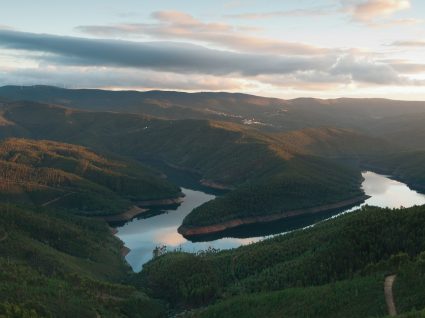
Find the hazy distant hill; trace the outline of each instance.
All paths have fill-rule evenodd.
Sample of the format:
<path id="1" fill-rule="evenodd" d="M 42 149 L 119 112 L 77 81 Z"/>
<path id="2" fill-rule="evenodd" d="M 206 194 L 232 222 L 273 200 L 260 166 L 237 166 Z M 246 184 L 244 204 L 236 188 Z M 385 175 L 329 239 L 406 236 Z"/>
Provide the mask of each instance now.
<path id="1" fill-rule="evenodd" d="M 110 91 L 91 89 L 81 89 L 73 90 L 47 86 L 5 86 L 0 88 L 0 98 L 16 101 L 25 100 L 62 105 L 73 108 L 87 110 L 137 113 L 171 119 L 209 119 L 234 122 L 268 131 L 286 131 L 318 127 L 333 127 L 355 129 L 362 132 L 384 137 L 389 136 L 397 141 L 399 136 L 390 132 L 398 130 L 394 125 L 394 119 L 400 116 L 405 118 L 402 124 L 397 126 L 408 125 L 412 122 L 417 122 L 416 115 L 425 116 L 425 102 L 416 102 L 381 99 L 357 99 L 345 98 L 324 100 L 311 98 L 301 98 L 288 100 L 260 97 L 251 95 L 235 93 L 189 93 L 166 91 L 149 91 L 145 92 L 131 91 Z M 405 144 L 406 137 L 400 136 L 400 144 L 412 147 L 425 147 L 423 143 L 417 141 Z M 419 127 L 420 132 L 423 136 L 425 128 Z"/>

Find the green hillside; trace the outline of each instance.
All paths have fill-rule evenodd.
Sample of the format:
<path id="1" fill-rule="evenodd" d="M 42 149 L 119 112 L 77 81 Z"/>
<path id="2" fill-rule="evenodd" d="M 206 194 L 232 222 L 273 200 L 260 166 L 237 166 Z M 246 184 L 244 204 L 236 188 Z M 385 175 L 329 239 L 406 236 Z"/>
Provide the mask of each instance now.
<path id="1" fill-rule="evenodd" d="M 95 215 L 101 215 L 121 213 L 139 201 L 172 198 L 179 195 L 179 189 L 165 180 L 157 173 L 139 164 L 126 161 L 119 161 L 107 159 L 81 146 L 50 141 L 37 141 L 25 139 L 9 139 L 0 143 L 0 197 L 3 202 L 16 202 L 22 204 L 32 204 L 38 206 L 47 206 L 64 208 L 78 214 Z"/>
<path id="2" fill-rule="evenodd" d="M 382 141 L 347 130 L 323 128 L 287 134 L 270 134 L 233 123 L 199 120 L 163 120 L 140 115 L 107 113 L 85 112 L 35 103 L 14 103 L 5 109 L 4 115 L 10 122 L 28 132 L 32 138 L 43 139 L 51 139 L 84 145 L 103 152 L 118 154 L 140 160 L 158 160 L 199 175 L 199 179 L 203 179 L 228 188 L 238 189 L 222 197 L 195 211 L 186 224 L 195 225 L 222 221 L 242 216 L 271 214 L 281 210 L 300 209 L 334 203 L 361 196 L 359 185 L 361 181 L 360 169 L 345 162 L 336 163 L 333 159 L 351 157 L 355 159 L 370 152 L 387 151 L 388 147 Z M 247 209 L 247 202 L 255 203 Z"/>
<path id="3" fill-rule="evenodd" d="M 422 292 L 425 281 L 425 252 L 424 207 L 396 210 L 369 207 L 319 224 L 309 229 L 300 230 L 236 249 L 222 252 L 210 250 L 196 254 L 169 252 L 150 261 L 139 274 L 131 274 L 119 255 L 120 243 L 112 235 L 106 224 L 101 221 L 40 209 L 32 210 L 11 205 L 0 205 L 0 234 L 0 314 L 9 317 L 21 317 L 26 314 L 32 317 L 91 317 L 99 315 L 105 317 L 163 317 L 180 313 L 181 317 L 319 317 L 387 317 L 383 287 L 385 276 L 390 273 L 397 275 L 393 290 L 398 312 L 409 317 L 420 317 L 420 310 L 425 309 L 425 298 Z"/>
<path id="4" fill-rule="evenodd" d="M 425 207 L 396 210 L 367 207 L 361 210 L 318 224 L 314 227 L 298 231 L 232 250 L 219 252 L 212 250 L 196 255 L 179 252 L 170 252 L 149 262 L 138 276 L 138 283 L 150 288 L 149 295 L 162 298 L 179 308 L 203 307 L 187 317 L 279 317 L 283 316 L 294 317 L 383 317 L 387 314 L 383 290 L 385 275 L 391 273 L 397 274 L 394 287 L 395 301 L 400 313 L 423 309 L 425 305 L 425 296 L 421 291 L 425 283 L 425 231 L 423 225 L 425 221 Z"/>
<path id="5" fill-rule="evenodd" d="M 5 111 L 4 116 L 14 124 L 27 132 L 30 137 L 37 139 L 50 139 L 89 146 L 95 149 L 128 156 L 138 159 L 144 158 L 162 160 L 174 165 L 197 172 L 207 179 L 230 185 L 235 185 L 242 182 L 251 177 L 250 174 L 260 173 L 279 163 L 279 159 L 271 149 L 261 133 L 246 129 L 240 126 L 202 120 L 164 120 L 140 115 L 100 112 L 83 112 L 43 104 L 31 103 L 16 103 L 9 106 Z M 8 132 L 8 127 L 0 128 L 0 137 Z"/>
<path id="6" fill-rule="evenodd" d="M 122 283 L 127 279 L 129 269 L 124 263 L 119 253 L 122 244 L 113 237 L 107 225 L 101 221 L 67 215 L 51 211 L 34 210 L 1 204 L 0 212 L 0 317 L 7 317 L 163 317 L 164 311 L 161 304 L 149 298 L 142 292 Z"/>
<path id="7" fill-rule="evenodd" d="M 398 151 L 410 130 L 391 130 L 390 121 L 381 117 L 386 106 L 384 100 L 368 100 L 357 109 L 353 100 L 320 101 L 311 99 L 287 101 L 264 99 L 240 94 L 187 94 L 155 92 L 146 93 L 158 108 L 177 107 L 179 112 L 173 120 L 156 118 L 142 114 L 87 111 L 91 102 L 96 101 L 95 110 L 102 110 L 103 100 L 115 96 L 106 107 L 111 107 L 128 93 L 83 91 L 81 98 L 60 100 L 63 96 L 61 91 L 48 102 L 79 106 L 80 110 L 31 102 L 2 103 L 0 118 L 0 283 L 0 317 L 163 317 L 167 316 L 198 317 L 385 317 L 387 313 L 383 289 L 386 274 L 395 274 L 394 295 L 397 308 L 402 317 L 420 317 L 425 309 L 425 207 L 395 210 L 370 207 L 296 231 L 232 250 L 218 251 L 212 249 L 194 254 L 178 251 L 166 253 L 147 263 L 140 274 L 131 273 L 120 254 L 121 244 L 102 220 L 86 217 L 120 213 L 141 201 L 177 197 L 181 192 L 158 172 L 140 163 L 157 161 L 195 176 L 202 182 L 230 189 L 225 194 L 195 209 L 184 221 L 184 226 L 198 227 L 251 217 L 260 217 L 330 204 L 361 196 L 361 169 L 367 167 L 390 174 L 422 190 L 425 183 L 422 151 Z M 246 103 L 275 125 L 281 125 L 280 129 L 257 129 L 238 120 L 217 121 L 203 115 L 195 119 L 180 112 L 185 106 L 198 115 L 210 108 L 217 111 L 229 104 L 241 114 Z M 408 124 L 421 111 L 422 103 L 409 103 Z M 388 108 L 394 116 L 402 109 L 397 102 L 390 102 Z M 405 146 L 410 149 L 420 149 L 420 140 Z M 416 120 L 413 130 L 421 130 L 420 122 Z M 136 103 L 141 96 L 137 93 L 131 93 Z M 356 126 L 363 120 L 372 126 Z"/>
<path id="8" fill-rule="evenodd" d="M 424 207 L 399 210 L 370 208 L 325 222 L 306 230 L 302 230 L 230 251 L 209 251 L 196 255 L 178 252 L 172 252 L 158 257 L 146 265 L 141 274 L 129 275 L 127 267 L 121 262 L 119 254 L 120 243 L 112 237 L 107 226 L 103 222 L 41 210 L 33 211 L 4 204 L 0 209 L 2 216 L 0 223 L 0 260 L 2 284 L 0 290 L 0 313 L 23 312 L 36 313 L 41 317 L 69 317 L 76 314 L 80 317 L 91 317 L 97 314 L 107 317 L 164 317 L 166 309 L 165 302 L 170 303 L 172 311 L 203 307 L 186 313 L 184 317 L 282 317 L 384 317 L 387 313 L 382 289 L 386 273 L 397 273 L 394 291 L 397 307 L 401 314 L 425 308 L 425 298 L 421 292 L 425 282 L 424 251 L 425 233 L 422 225 L 424 221 Z M 132 281 L 135 287 L 123 284 L 124 281 Z M 163 302 L 155 301 L 148 297 L 162 298 Z"/>
<path id="9" fill-rule="evenodd" d="M 212 225 L 241 218 L 277 214 L 286 215 L 285 211 L 304 209 L 338 202 L 362 196 L 363 192 L 360 189 L 362 179 L 357 170 L 317 157 L 298 157 L 288 161 L 286 166 L 261 179 L 247 183 L 225 196 L 220 197 L 197 208 L 183 220 L 183 227 L 192 227 Z"/>
<path id="10" fill-rule="evenodd" d="M 398 153 L 399 148 L 384 140 L 347 129 L 323 127 L 276 133 L 268 133 L 234 123 L 200 120 L 166 120 L 140 115 L 117 113 L 80 111 L 37 103 L 19 102 L 10 104 L 4 110 L 4 118 L 11 124 L 0 130 L 0 135 L 7 133 L 10 125 L 16 126 L 33 138 L 40 139 L 50 139 L 84 145 L 105 153 L 119 154 L 136 160 L 159 161 L 197 175 L 202 182 L 234 190 L 194 210 L 185 220 L 183 226 L 187 228 L 214 225 L 244 217 L 260 217 L 281 213 L 285 217 L 285 211 L 299 210 L 339 203 L 362 197 L 362 192 L 359 188 L 361 181 L 361 167 L 377 159 L 377 165 Z M 399 168 L 405 174 L 408 170 L 408 166 Z M 422 165 L 416 165 L 422 172 Z M 403 173 L 393 173 L 401 177 Z"/>
<path id="11" fill-rule="evenodd" d="M 361 317 L 382 317 L 386 316 L 386 307 L 383 295 L 383 282 L 382 275 L 373 275 L 375 276 L 357 278 L 319 286 L 300 288 L 289 288 L 282 291 L 268 292 L 259 293 L 236 296 L 200 311 L 186 315 L 186 317 L 213 317 L 217 318 L 236 317 L 256 318 L 257 317 L 271 317 L 275 318 L 286 317 L 296 318 L 319 317 L 327 318 L 334 317 L 350 317 L 354 318 Z"/>

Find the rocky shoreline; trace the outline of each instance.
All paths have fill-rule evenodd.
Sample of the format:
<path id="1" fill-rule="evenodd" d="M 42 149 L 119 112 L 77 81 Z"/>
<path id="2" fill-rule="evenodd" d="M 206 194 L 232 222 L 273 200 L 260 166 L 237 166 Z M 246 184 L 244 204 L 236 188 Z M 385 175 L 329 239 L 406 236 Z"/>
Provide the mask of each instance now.
<path id="1" fill-rule="evenodd" d="M 248 225 L 258 223 L 266 223 L 279 220 L 305 215 L 326 212 L 351 206 L 364 202 L 370 196 L 365 195 L 334 203 L 310 208 L 286 211 L 279 213 L 262 216 L 253 216 L 241 218 L 217 224 L 206 226 L 193 227 L 181 225 L 178 229 L 179 233 L 186 237 L 206 235 L 215 234 L 244 225 Z"/>

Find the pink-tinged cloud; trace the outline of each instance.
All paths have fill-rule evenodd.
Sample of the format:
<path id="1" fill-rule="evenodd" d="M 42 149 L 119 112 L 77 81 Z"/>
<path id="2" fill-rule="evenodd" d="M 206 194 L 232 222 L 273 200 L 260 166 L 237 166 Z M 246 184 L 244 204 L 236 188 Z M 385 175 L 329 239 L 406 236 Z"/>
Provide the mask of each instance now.
<path id="1" fill-rule="evenodd" d="M 398 63 L 400 64 L 392 64 L 392 67 L 399 72 L 405 74 L 420 74 L 425 73 L 425 64 L 404 63 Z"/>
<path id="2" fill-rule="evenodd" d="M 391 67 L 399 73 L 402 74 L 425 74 L 425 64 L 419 63 L 414 63 L 408 60 L 402 59 L 388 59 L 381 62 L 385 63 L 392 66 Z"/>
<path id="3" fill-rule="evenodd" d="M 390 46 L 408 47 L 424 47 L 425 49 L 425 41 L 421 40 L 409 40 L 407 41 L 396 41 L 390 44 Z"/>
<path id="4" fill-rule="evenodd" d="M 361 1 L 357 0 L 341 0 L 343 7 L 345 11 L 352 15 L 353 20 L 366 23 L 371 22 L 377 19 L 382 18 L 388 17 L 400 11 L 411 8 L 410 0 L 365 0 Z"/>
<path id="5" fill-rule="evenodd" d="M 160 21 L 166 22 L 170 21 L 174 21 L 176 24 L 185 25 L 199 25 L 199 21 L 189 14 L 183 12 L 177 11 L 157 11 L 153 13 L 152 12 L 152 17 Z"/>
<path id="6" fill-rule="evenodd" d="M 301 43 L 268 38 L 246 34 L 246 28 L 236 28 L 228 24 L 222 23 L 206 23 L 199 20 L 188 14 L 175 11 L 161 11 L 152 14 L 152 18 L 157 21 L 153 23 L 142 23 L 107 25 L 92 25 L 80 26 L 76 28 L 78 31 L 95 36 L 111 37 L 144 37 L 160 39 L 170 39 L 174 40 L 178 39 L 189 40 L 216 46 L 236 51 L 245 52 L 259 52 L 267 54 L 310 55 L 322 55 L 330 52 L 330 49 Z"/>
<path id="7" fill-rule="evenodd" d="M 411 26 L 415 25 L 424 24 L 425 22 L 425 21 L 421 19 L 407 18 L 405 19 L 385 19 L 377 21 L 372 21 L 367 23 L 367 26 L 374 28 L 387 28 L 405 26 Z"/>
<path id="8" fill-rule="evenodd" d="M 210 75 L 190 74 L 192 75 L 167 72 L 158 72 L 146 70 L 130 69 L 123 68 L 95 67 L 55 66 L 43 66 L 20 69 L 18 68 L 12 69 L 0 66 L 0 85 L 16 84 L 19 85 L 39 85 L 37 84 L 69 87 L 112 88 L 119 88 L 144 90 L 153 89 L 196 91 L 242 91 L 247 88 L 245 81 L 237 78 Z"/>
<path id="9" fill-rule="evenodd" d="M 224 16 L 228 18 L 241 19 L 256 20 L 283 17 L 287 18 L 294 17 L 306 17 L 323 16 L 328 15 L 334 12 L 334 9 L 331 7 L 317 7 L 313 8 L 303 9 L 298 9 L 283 11 L 258 12 L 254 13 L 231 14 Z"/>
<path id="10" fill-rule="evenodd" d="M 6 25 L 0 24 L 0 30 L 14 30 L 14 28 L 10 26 Z"/>
<path id="11" fill-rule="evenodd" d="M 320 56 L 313 56 L 307 57 L 264 54 L 245 54 L 211 49 L 187 43 L 163 42 L 139 42 L 92 39 L 10 31 L 0 31 L 0 46 L 6 49 L 19 50 L 32 54 L 40 53 L 32 57 L 47 65 L 57 66 L 61 65 L 81 67 L 104 67 L 108 69 L 106 78 L 117 79 L 117 74 L 114 70 L 118 68 L 125 68 L 129 70 L 146 70 L 179 75 L 180 81 L 189 75 L 210 76 L 204 82 L 206 87 L 219 87 L 222 78 L 237 79 L 236 85 L 245 79 L 252 80 L 259 76 L 291 76 L 301 82 L 329 82 L 333 80 L 342 81 L 350 83 L 368 83 L 378 85 L 420 85 L 424 84 L 400 75 L 390 64 L 378 61 L 371 56 L 357 56 L 352 53 L 341 52 Z M 187 87 L 195 86 L 196 81 L 189 81 Z M 155 85 L 159 85 L 165 79 L 160 79 Z M 79 74 L 85 79 L 88 74 Z M 129 73 L 123 76 L 125 82 Z M 173 86 L 178 85 L 174 82 Z"/>

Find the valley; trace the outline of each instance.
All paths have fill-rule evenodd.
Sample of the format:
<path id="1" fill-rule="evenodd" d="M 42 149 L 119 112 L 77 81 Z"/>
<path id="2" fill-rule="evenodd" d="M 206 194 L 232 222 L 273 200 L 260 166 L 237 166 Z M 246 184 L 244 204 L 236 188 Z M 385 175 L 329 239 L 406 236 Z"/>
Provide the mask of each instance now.
<path id="1" fill-rule="evenodd" d="M 1 1 L 0 14 L 0 318 L 425 318 L 425 15 L 425 0 L 327 0 L 305 1 L 215 0 L 29 1 Z"/>
<path id="2" fill-rule="evenodd" d="M 143 313 L 143 317 L 164 317 L 178 314 L 184 317 L 257 317 L 260 310 L 275 318 L 286 312 L 291 317 L 333 317 L 385 316 L 384 279 L 387 274 L 398 273 L 393 288 L 398 312 L 406 314 L 425 307 L 420 291 L 423 281 L 423 217 L 425 169 L 422 158 L 425 145 L 422 138 L 409 139 L 410 135 L 420 136 L 425 132 L 420 120 L 425 112 L 425 103 L 358 99 L 319 100 L 313 99 L 280 100 L 241 94 L 160 92 L 119 92 L 95 90 L 68 90 L 44 86 L 22 87 L 0 86 L 1 111 L 0 144 L 2 233 L 0 265 L 3 269 L 0 310 L 29 310 L 43 316 L 66 316 L 65 312 L 79 312 L 80 316 L 137 317 L 136 312 Z M 408 129 L 394 128 L 396 118 L 402 120 Z M 17 288 L 21 283 L 28 287 L 24 294 Z M 61 309 L 52 305 L 57 301 L 63 302 Z M 42 297 L 48 297 L 49 305 L 43 304 Z M 310 304 L 299 309 L 306 299 Z"/>
<path id="3" fill-rule="evenodd" d="M 378 139 L 346 130 L 323 128 L 297 134 L 291 132 L 283 136 L 256 130 L 232 123 L 201 120 L 167 120 L 132 114 L 80 111 L 45 104 L 18 102 L 4 108 L 4 117 L 14 123 L 13 129 L 22 130 L 24 136 L 39 139 L 53 139 L 61 142 L 80 143 L 97 151 L 129 157 L 133 160 L 160 160 L 177 167 L 193 171 L 200 175 L 202 179 L 236 189 L 195 210 L 185 221 L 184 225 L 209 225 L 238 218 L 242 215 L 259 216 L 280 212 L 282 205 L 289 211 L 327 205 L 360 197 L 361 174 L 354 164 L 346 164 L 337 158 L 358 158 L 379 151 L 383 153 L 390 151 L 389 147 Z M 7 136 L 11 126 L 7 126 L 0 130 L 0 135 Z M 326 153 L 320 153 L 314 149 L 328 149 Z M 141 130 L 136 127 L 148 127 Z M 249 202 L 249 211 L 245 208 Z M 41 113 L 43 118 L 40 126 Z"/>
<path id="4" fill-rule="evenodd" d="M 152 259 L 154 247 L 166 246 L 169 251 L 176 249 L 188 252 L 196 252 L 211 249 L 221 250 L 235 248 L 239 246 L 253 243 L 283 233 L 288 233 L 292 230 L 311 226 L 328 218 L 355 211 L 366 205 L 392 208 L 409 207 L 425 204 L 425 195 L 412 190 L 404 184 L 393 180 L 387 177 L 370 172 L 364 172 L 362 176 L 366 179 L 361 184 L 367 198 L 361 204 L 348 208 L 328 209 L 323 213 L 306 215 L 302 218 L 295 217 L 290 220 L 281 220 L 281 222 L 257 222 L 250 226 L 240 224 L 232 230 L 222 230 L 215 235 L 211 233 L 204 233 L 200 236 L 190 236 L 186 239 L 181 235 L 177 231 L 185 216 L 194 208 L 214 198 L 213 196 L 197 191 L 182 189 L 185 194 L 184 203 L 175 210 L 168 210 L 163 214 L 145 219 L 136 219 L 119 227 L 116 235 L 130 248 L 130 253 L 125 257 L 136 273 L 142 269 L 142 265 Z"/>

